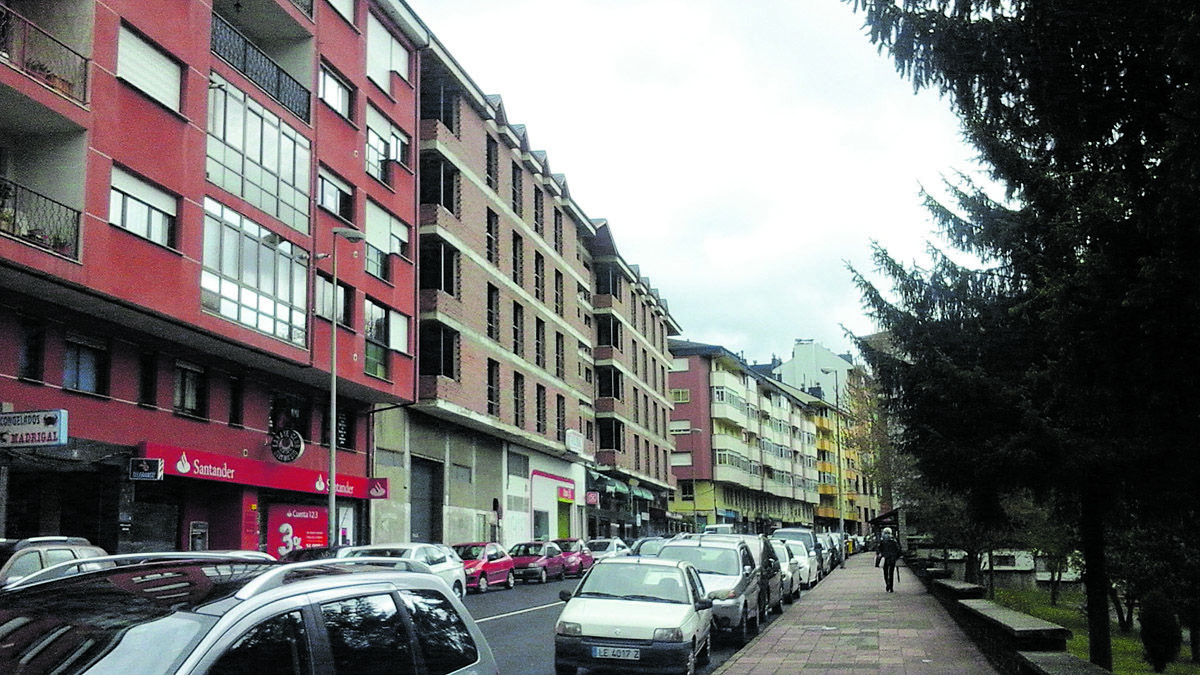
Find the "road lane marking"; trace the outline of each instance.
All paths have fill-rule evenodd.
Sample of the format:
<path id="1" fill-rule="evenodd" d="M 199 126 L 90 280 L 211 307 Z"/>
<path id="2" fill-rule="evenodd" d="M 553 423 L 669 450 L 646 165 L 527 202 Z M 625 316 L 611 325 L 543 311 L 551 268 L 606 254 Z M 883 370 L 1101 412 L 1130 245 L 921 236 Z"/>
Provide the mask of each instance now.
<path id="1" fill-rule="evenodd" d="M 507 613 L 483 618 L 475 619 L 476 624 L 483 623 L 492 620 L 517 616 L 522 614 L 546 609 L 565 604 L 562 600 L 557 602 Z"/>

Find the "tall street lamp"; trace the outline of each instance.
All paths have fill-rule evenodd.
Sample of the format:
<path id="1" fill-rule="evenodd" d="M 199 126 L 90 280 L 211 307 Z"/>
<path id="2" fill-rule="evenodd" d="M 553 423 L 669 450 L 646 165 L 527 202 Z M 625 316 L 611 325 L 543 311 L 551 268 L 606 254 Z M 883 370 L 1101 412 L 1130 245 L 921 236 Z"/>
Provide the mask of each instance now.
<path id="1" fill-rule="evenodd" d="M 833 374 L 835 378 L 835 443 L 837 463 L 837 505 L 840 538 L 843 549 L 841 559 L 841 566 L 845 568 L 845 529 L 843 503 L 844 480 L 843 476 L 841 438 L 840 433 L 840 418 L 841 414 L 840 403 L 840 386 L 839 373 L 838 369 L 822 368 L 821 372 L 825 374 Z"/>
<path id="2" fill-rule="evenodd" d="M 328 517 L 328 545 L 332 547 L 338 545 L 338 528 L 336 504 L 337 462 L 336 452 L 338 443 L 337 422 L 337 343 L 339 315 L 338 300 L 342 297 L 338 284 L 337 251 L 337 241 L 339 237 L 353 244 L 361 243 L 365 238 L 365 234 L 355 229 L 346 227 L 334 227 L 332 231 L 331 270 L 332 274 L 330 360 L 330 374 L 329 435 Z"/>

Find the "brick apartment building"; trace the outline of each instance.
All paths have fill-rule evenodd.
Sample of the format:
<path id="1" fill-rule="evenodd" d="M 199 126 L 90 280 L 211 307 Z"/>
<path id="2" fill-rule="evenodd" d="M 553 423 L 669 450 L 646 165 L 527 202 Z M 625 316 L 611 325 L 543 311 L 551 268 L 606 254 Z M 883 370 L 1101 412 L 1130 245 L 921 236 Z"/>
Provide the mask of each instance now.
<path id="1" fill-rule="evenodd" d="M 0 440 L 0 523 L 4 536 L 83 535 L 111 550 L 264 548 L 276 553 L 284 525 L 308 544 L 323 543 L 330 443 L 337 443 L 337 526 L 341 537 L 355 542 L 368 534 L 368 497 L 383 494 L 371 474 L 372 409 L 415 401 L 417 85 L 419 49 L 428 38 L 402 3 L 341 0 L 237 0 L 149 2 L 142 0 L 5 0 L 0 7 L 0 400 L 8 412 L 38 411 L 55 444 L 29 443 L 28 420 L 12 415 Z M 330 420 L 331 337 L 337 331 L 338 415 Z"/>

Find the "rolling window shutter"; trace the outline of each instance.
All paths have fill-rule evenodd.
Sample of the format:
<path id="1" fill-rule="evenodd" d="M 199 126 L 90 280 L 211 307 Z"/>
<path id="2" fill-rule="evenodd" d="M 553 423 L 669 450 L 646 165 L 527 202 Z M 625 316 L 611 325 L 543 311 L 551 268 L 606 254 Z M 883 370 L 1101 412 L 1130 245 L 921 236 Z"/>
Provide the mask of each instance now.
<path id="1" fill-rule="evenodd" d="M 173 110 L 179 111 L 181 106 L 181 78 L 182 72 L 179 64 L 123 25 L 119 34 L 117 72 L 118 76 L 156 100 Z"/>

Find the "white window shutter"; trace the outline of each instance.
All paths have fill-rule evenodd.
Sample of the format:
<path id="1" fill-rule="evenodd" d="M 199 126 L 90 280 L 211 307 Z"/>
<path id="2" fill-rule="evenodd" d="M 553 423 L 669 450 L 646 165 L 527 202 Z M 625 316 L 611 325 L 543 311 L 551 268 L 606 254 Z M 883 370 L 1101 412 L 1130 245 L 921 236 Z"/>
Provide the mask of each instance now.
<path id="1" fill-rule="evenodd" d="M 181 88 L 182 70 L 179 64 L 123 25 L 119 34 L 117 69 L 117 75 L 172 110 L 179 111 L 181 106 Z"/>

